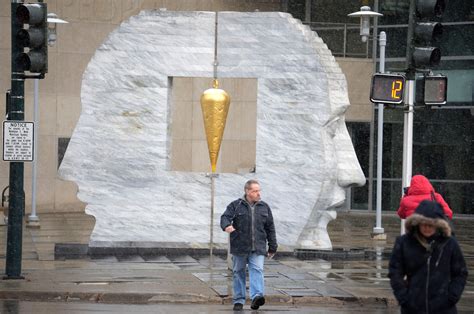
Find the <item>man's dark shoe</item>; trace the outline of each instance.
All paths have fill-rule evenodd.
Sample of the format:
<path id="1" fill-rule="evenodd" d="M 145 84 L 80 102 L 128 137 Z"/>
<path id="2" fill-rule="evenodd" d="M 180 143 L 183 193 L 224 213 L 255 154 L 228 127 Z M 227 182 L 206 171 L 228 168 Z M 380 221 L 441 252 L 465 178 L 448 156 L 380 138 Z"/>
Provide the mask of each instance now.
<path id="1" fill-rule="evenodd" d="M 236 311 L 242 311 L 243 309 L 243 304 L 239 303 L 235 303 L 233 307 L 233 310 Z"/>
<path id="2" fill-rule="evenodd" d="M 262 296 L 256 296 L 252 301 L 251 305 L 251 309 L 255 310 L 259 309 L 259 307 L 265 304 L 265 298 Z"/>

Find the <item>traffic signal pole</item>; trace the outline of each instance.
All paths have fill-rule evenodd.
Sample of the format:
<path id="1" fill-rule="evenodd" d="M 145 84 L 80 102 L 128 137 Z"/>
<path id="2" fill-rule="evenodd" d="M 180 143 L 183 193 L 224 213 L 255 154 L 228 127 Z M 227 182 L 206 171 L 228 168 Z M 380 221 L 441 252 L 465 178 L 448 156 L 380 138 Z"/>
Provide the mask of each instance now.
<path id="1" fill-rule="evenodd" d="M 11 83 L 10 104 L 7 109 L 7 120 L 24 121 L 24 101 L 25 79 L 43 79 L 48 69 L 48 51 L 47 4 L 40 0 L 35 3 L 28 3 L 24 4 L 22 0 L 11 0 Z M 31 161 L 30 159 L 15 155 L 10 159 L 9 196 L 9 208 L 6 261 L 5 279 L 21 279 L 22 245 L 23 217 L 25 212 L 24 177 L 24 160 Z M 34 150 L 33 145 L 30 150 Z"/>
<path id="2" fill-rule="evenodd" d="M 377 176 L 376 199 L 376 225 L 373 229 L 373 233 L 381 238 L 386 238 L 386 235 L 384 235 L 384 229 L 382 226 L 382 187 L 383 153 L 383 132 L 384 110 L 384 103 L 378 103 L 378 118 L 377 141 Z M 386 37 L 386 33 L 383 31 L 381 31 L 379 37 L 380 54 L 379 67 L 379 73 L 385 73 L 385 57 Z"/>
<path id="3" fill-rule="evenodd" d="M 406 88 L 404 118 L 403 150 L 402 182 L 401 193 L 403 197 L 404 193 L 404 187 L 409 187 L 412 175 L 413 137 L 413 120 L 414 108 L 415 86 L 415 75 L 416 71 L 412 62 L 413 46 L 413 39 L 415 16 L 415 0 L 410 0 L 409 13 L 409 17 L 407 33 L 407 68 L 406 79 L 407 77 Z M 402 219 L 400 232 L 403 236 L 405 232 L 405 219 Z"/>
<path id="4" fill-rule="evenodd" d="M 414 110 L 415 80 L 407 80 L 406 89 L 405 102 L 406 106 L 404 112 L 404 116 L 403 157 L 402 180 L 402 197 L 404 193 L 403 187 L 409 187 L 412 175 L 413 142 L 413 116 Z M 405 233 L 405 219 L 401 219 L 401 229 L 400 231 L 402 235 Z"/>
<path id="5" fill-rule="evenodd" d="M 25 197 L 23 188 L 24 182 L 24 162 L 10 162 L 9 190 L 9 201 L 8 222 L 7 243 L 6 262 L 5 275 L 4 279 L 24 279 L 21 275 L 23 218 L 25 202 Z M 11 6 L 11 79 L 10 105 L 7 112 L 7 120 L 14 120 L 19 121 L 24 120 L 24 72 L 19 68 L 15 57 L 23 52 L 23 48 L 16 44 L 16 34 L 23 26 L 14 18 L 19 3 L 16 1 L 12 1 Z"/>

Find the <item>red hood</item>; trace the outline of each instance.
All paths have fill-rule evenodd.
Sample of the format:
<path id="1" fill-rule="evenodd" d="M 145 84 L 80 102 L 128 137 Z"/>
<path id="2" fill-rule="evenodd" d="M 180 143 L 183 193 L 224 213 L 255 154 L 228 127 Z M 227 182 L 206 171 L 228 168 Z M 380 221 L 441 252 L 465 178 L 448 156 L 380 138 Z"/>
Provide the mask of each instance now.
<path id="1" fill-rule="evenodd" d="M 408 195 L 412 195 L 429 194 L 434 190 L 431 184 L 427 178 L 425 176 L 421 175 L 414 175 L 411 181 L 411 184 L 409 188 Z"/>

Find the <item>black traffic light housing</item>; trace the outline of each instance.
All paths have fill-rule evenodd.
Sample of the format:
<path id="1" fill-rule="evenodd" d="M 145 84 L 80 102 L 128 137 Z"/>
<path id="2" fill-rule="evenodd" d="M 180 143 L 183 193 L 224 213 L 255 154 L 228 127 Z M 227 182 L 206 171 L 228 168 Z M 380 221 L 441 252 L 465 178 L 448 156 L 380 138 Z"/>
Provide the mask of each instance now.
<path id="1" fill-rule="evenodd" d="M 433 17 L 434 16 L 439 17 L 444 13 L 446 6 L 446 0 L 417 0 L 416 3 L 416 7 L 417 13 L 423 16 Z"/>
<path id="2" fill-rule="evenodd" d="M 15 61 L 19 70 L 26 71 L 33 73 L 37 73 L 44 74 L 48 72 L 48 49 L 47 42 L 48 38 L 47 17 L 47 3 L 30 3 L 28 4 L 22 4 L 18 5 L 15 16 L 13 16 L 22 27 L 17 32 L 15 38 L 16 44 L 24 50 L 15 57 Z"/>
<path id="3" fill-rule="evenodd" d="M 448 80 L 446 76 L 440 75 L 430 75 L 421 77 L 416 80 L 416 103 L 419 104 L 429 106 L 439 106 L 447 104 L 447 90 Z"/>
<path id="4" fill-rule="evenodd" d="M 440 39 L 443 32 L 442 24 L 438 22 L 445 10 L 447 0 L 413 0 L 415 3 L 414 8 L 410 7 L 410 13 L 408 29 L 407 63 L 409 72 L 416 72 L 417 69 L 430 69 L 440 63 L 441 57 L 441 53 L 440 48 L 436 46 Z"/>

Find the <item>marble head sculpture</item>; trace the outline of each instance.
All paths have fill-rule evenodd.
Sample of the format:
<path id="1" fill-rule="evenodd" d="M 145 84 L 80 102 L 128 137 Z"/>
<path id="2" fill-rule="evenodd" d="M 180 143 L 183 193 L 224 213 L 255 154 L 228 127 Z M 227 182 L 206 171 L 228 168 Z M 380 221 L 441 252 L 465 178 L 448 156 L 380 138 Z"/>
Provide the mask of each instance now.
<path id="1" fill-rule="evenodd" d="M 210 179 L 203 173 L 170 171 L 170 77 L 213 77 L 214 12 L 178 12 L 153 10 L 144 11 L 124 22 L 111 33 L 92 58 L 83 76 L 81 95 L 82 111 L 60 168 L 62 178 L 76 182 L 79 190 L 78 198 L 87 204 L 86 212 L 97 219 L 90 241 L 90 246 L 135 246 L 177 243 L 196 247 L 205 246 L 209 241 Z M 243 185 L 248 179 L 258 178 L 264 192 L 262 198 L 272 206 L 279 240 L 282 245 L 312 249 L 331 249 L 331 243 L 326 230 L 327 223 L 336 217 L 334 208 L 345 201 L 345 188 L 354 185 L 363 185 L 365 181 L 345 125 L 344 115 L 349 103 L 345 78 L 334 58 L 317 34 L 288 14 L 273 12 L 219 12 L 218 39 L 219 63 L 218 78 L 255 78 L 257 82 L 256 172 L 246 174 L 222 173 L 215 181 L 215 201 L 214 242 L 227 243 L 226 233 L 219 232 L 219 215 L 229 202 L 243 194 Z"/>

